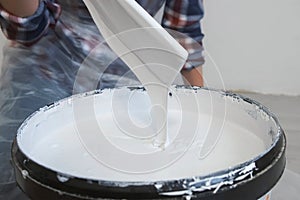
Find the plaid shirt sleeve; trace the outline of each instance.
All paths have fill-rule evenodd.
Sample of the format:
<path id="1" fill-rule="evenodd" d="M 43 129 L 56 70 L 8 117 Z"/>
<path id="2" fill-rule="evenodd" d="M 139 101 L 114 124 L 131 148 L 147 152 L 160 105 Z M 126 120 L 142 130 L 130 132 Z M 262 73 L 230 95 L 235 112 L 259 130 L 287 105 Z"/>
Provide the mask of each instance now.
<path id="1" fill-rule="evenodd" d="M 47 33 L 48 28 L 54 26 L 60 15 L 61 9 L 59 5 L 55 3 L 55 0 L 42 0 L 36 12 L 31 16 L 23 18 L 22 17 L 18 17 L 10 13 L 5 10 L 0 6 L 0 22 L 1 28 L 5 36 L 9 39 L 25 45 L 29 46 L 35 43 Z"/>
<path id="2" fill-rule="evenodd" d="M 183 69 L 191 69 L 195 67 L 200 66 L 204 64 L 204 58 L 203 53 L 202 40 L 204 36 L 201 30 L 200 20 L 204 17 L 203 0 L 167 0 L 163 18 L 162 25 L 165 28 L 177 31 L 179 33 L 170 32 L 189 53 L 189 56 L 186 64 Z"/>

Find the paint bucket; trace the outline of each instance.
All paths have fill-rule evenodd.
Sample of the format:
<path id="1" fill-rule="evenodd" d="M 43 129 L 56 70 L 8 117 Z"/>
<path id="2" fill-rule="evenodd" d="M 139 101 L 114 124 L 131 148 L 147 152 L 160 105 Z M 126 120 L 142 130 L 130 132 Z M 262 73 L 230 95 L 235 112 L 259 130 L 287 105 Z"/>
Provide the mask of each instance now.
<path id="1" fill-rule="evenodd" d="M 148 141 L 154 138 L 146 134 L 149 123 L 147 116 L 149 110 L 145 109 L 150 105 L 146 91 L 139 87 L 130 87 L 89 92 L 71 97 L 42 108 L 29 117 L 20 127 L 12 148 L 12 154 L 17 183 L 22 190 L 32 199 L 199 199 L 203 200 L 210 199 L 220 200 L 235 199 L 251 200 L 256 199 L 269 199 L 271 191 L 280 178 L 285 168 L 285 155 L 286 141 L 284 133 L 275 116 L 259 103 L 244 97 L 227 92 L 195 87 L 185 87 L 175 86 L 169 94 L 169 114 L 168 123 L 170 138 L 166 147 L 163 151 L 149 151 Z M 138 135 L 131 134 L 136 130 L 140 130 Z M 133 126 L 123 127 L 132 122 Z M 114 134 L 119 131 L 124 135 Z M 142 122 L 137 120 L 144 117 Z M 142 152 L 135 152 L 138 148 Z"/>

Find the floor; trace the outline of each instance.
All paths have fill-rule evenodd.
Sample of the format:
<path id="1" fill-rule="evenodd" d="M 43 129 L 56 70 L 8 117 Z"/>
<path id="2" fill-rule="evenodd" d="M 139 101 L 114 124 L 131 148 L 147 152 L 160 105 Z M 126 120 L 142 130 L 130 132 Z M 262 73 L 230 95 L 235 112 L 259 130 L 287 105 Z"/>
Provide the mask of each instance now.
<path id="1" fill-rule="evenodd" d="M 270 111 L 274 113 L 278 118 L 280 123 L 284 130 L 287 137 L 287 150 L 286 154 L 287 158 L 287 165 L 286 170 L 283 176 L 280 181 L 276 186 L 273 191 L 271 200 L 297 199 L 299 199 L 300 193 L 300 97 L 277 96 L 257 94 L 245 93 L 241 93 L 241 94 L 257 101 L 268 107 Z"/>

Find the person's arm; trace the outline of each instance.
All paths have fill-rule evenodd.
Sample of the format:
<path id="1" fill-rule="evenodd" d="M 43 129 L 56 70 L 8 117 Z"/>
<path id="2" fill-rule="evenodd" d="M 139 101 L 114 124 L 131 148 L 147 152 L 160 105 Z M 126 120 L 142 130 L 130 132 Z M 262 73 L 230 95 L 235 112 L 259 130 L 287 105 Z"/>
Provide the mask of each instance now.
<path id="1" fill-rule="evenodd" d="M 203 74 L 202 67 L 203 66 L 198 66 L 194 68 L 193 68 L 190 70 L 182 70 L 181 73 L 185 79 L 188 83 L 186 84 L 189 84 L 193 86 L 204 86 Z"/>
<path id="2" fill-rule="evenodd" d="M 30 16 L 34 14 L 38 8 L 40 0 L 0 0 L 0 4 L 5 10 L 14 15 L 20 17 L 26 17 Z"/>
<path id="3" fill-rule="evenodd" d="M 204 57 L 202 53 L 203 49 L 202 44 L 202 40 L 204 36 L 201 30 L 200 20 L 203 18 L 204 14 L 202 0 L 167 0 L 166 3 L 162 24 L 165 28 L 174 30 L 180 32 L 176 34 L 170 32 L 189 53 L 189 57 L 187 62 L 181 72 L 183 76 L 191 85 L 196 86 L 203 86 L 204 84 L 202 73 L 202 66 L 204 63 Z"/>
<path id="4" fill-rule="evenodd" d="M 43 36 L 47 35 L 49 29 L 55 26 L 58 19 L 61 13 L 61 7 L 57 4 L 55 0 L 0 0 L 0 26 L 4 34 L 8 39 L 17 43 L 22 44 L 26 46 L 30 46 L 38 42 Z"/>

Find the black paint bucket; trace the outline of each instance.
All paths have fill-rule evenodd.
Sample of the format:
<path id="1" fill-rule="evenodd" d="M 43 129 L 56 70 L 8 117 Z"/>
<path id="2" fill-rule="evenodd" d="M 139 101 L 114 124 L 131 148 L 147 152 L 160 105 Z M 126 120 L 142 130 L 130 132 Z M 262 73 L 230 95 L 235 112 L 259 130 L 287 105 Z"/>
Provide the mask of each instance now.
<path id="1" fill-rule="evenodd" d="M 127 112 L 130 107 L 128 100 L 136 99 L 140 102 L 147 101 L 147 96 L 144 88 L 125 88 L 97 91 L 72 97 L 42 108 L 26 120 L 20 128 L 12 148 L 12 154 L 17 183 L 22 190 L 32 199 L 170 199 L 230 200 L 234 199 L 253 200 L 261 200 L 270 199 L 270 192 L 280 178 L 284 170 L 286 161 L 285 156 L 286 140 L 284 133 L 275 116 L 257 102 L 232 93 L 200 88 L 174 87 L 169 96 L 169 103 L 175 107 L 179 106 L 184 111 L 181 113 L 182 125 L 189 122 L 185 121 L 191 112 L 201 113 L 211 117 L 209 130 L 205 136 L 206 143 L 196 143 L 195 134 L 184 133 L 184 138 L 191 138 L 189 145 L 181 145 L 186 147 L 184 152 L 169 162 L 171 164 L 159 169 L 140 171 L 135 172 L 131 169 L 130 160 L 121 162 L 120 157 L 116 157 L 120 162 L 120 166 L 114 166 L 110 161 L 97 163 L 105 167 L 99 169 L 91 168 L 101 175 L 96 176 L 84 169 L 80 171 L 78 164 L 85 168 L 84 162 L 85 156 L 97 155 L 92 149 L 83 157 L 75 152 L 72 160 L 72 144 L 65 141 L 68 147 L 50 144 L 48 139 L 54 132 L 48 130 L 57 127 L 61 127 L 69 120 L 79 124 L 83 121 L 90 123 L 86 130 L 79 125 L 75 125 L 80 142 L 88 148 L 94 146 L 85 140 L 85 136 L 94 137 L 88 134 L 90 127 L 96 124 L 97 112 L 101 112 L 109 106 L 104 103 L 110 101 L 117 110 L 109 110 L 117 116 L 122 116 L 122 104 Z M 218 151 L 218 146 L 225 140 L 227 121 L 234 122 L 244 129 L 253 133 L 253 138 L 259 139 L 263 143 L 264 150 L 239 159 L 233 158 L 246 151 L 247 147 L 251 151 L 258 148 L 252 145 L 250 139 L 246 139 L 241 146 L 229 145 L 225 148 L 219 147 L 228 153 L 222 156 L 213 157 L 214 153 Z M 200 163 L 199 172 L 185 170 L 187 166 L 193 166 L 193 162 L 187 163 L 184 159 L 190 153 L 195 151 L 194 147 L 200 145 L 201 149 L 197 154 L 197 158 L 204 162 L 196 161 Z M 221 166 L 217 163 L 210 169 L 204 167 L 210 156 L 221 163 L 225 160 L 232 164 Z M 111 179 L 103 170 L 114 170 L 114 174 L 121 174 L 119 180 L 117 175 Z M 235 130 L 235 137 L 246 138 L 244 133 Z M 175 171 L 179 167 L 178 174 L 167 173 L 170 168 Z M 134 154 L 133 159 L 144 159 L 147 155 L 141 158 Z M 69 165 L 67 171 L 60 168 Z M 63 138 L 65 128 L 60 134 Z M 146 164 L 154 167 L 155 163 Z M 151 178 L 151 173 L 158 175 Z M 112 151 L 108 151 L 104 153 L 109 155 Z M 37 152 L 38 148 L 45 153 Z M 208 125 L 199 123 L 201 127 Z M 180 134 L 176 134 L 176 138 L 180 138 Z M 126 104 L 119 103 L 126 100 Z M 143 103 L 141 109 L 146 108 Z M 170 155 L 174 155 L 174 148 Z M 134 106 L 138 109 L 137 102 Z M 167 147 L 164 152 L 169 152 Z M 199 104 L 193 107 L 193 103 Z M 212 116 L 218 116 L 214 120 Z M 77 165 L 71 162 L 79 162 Z M 110 157 L 114 157 L 113 152 Z"/>

